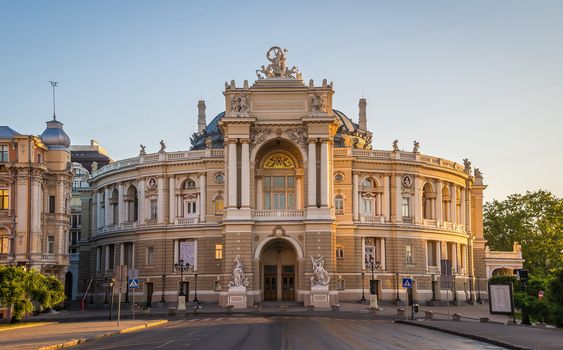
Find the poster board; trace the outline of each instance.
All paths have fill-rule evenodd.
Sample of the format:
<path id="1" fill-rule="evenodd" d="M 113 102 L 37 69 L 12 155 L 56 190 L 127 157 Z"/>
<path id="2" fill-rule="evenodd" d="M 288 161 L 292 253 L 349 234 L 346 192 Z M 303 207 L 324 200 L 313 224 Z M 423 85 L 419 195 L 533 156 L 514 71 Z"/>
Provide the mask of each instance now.
<path id="1" fill-rule="evenodd" d="M 514 313 L 513 287 L 512 283 L 497 283 L 493 284 L 489 282 L 488 286 L 489 298 L 489 304 L 490 314 L 513 315 Z"/>

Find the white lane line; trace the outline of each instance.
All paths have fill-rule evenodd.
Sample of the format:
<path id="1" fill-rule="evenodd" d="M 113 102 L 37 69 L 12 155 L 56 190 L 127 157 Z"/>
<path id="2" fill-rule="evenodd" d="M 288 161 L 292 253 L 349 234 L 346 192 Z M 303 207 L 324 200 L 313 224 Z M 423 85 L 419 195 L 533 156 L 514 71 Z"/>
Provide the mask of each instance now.
<path id="1" fill-rule="evenodd" d="M 163 344 L 162 344 L 156 348 L 161 348 L 173 342 L 175 340 L 171 340 L 167 342 Z"/>
<path id="2" fill-rule="evenodd" d="M 224 320 L 224 318 L 218 318 L 215 320 L 219 321 Z"/>

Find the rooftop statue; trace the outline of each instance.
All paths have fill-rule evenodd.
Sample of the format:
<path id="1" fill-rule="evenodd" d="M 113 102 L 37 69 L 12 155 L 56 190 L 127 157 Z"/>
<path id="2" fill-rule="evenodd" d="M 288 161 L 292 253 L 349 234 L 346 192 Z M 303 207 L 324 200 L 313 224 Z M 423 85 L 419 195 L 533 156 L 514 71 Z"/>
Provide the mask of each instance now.
<path id="1" fill-rule="evenodd" d="M 420 147 L 419 142 L 415 140 L 413 143 L 413 153 L 417 153 L 418 152 Z"/>
<path id="2" fill-rule="evenodd" d="M 146 146 L 145 146 L 141 144 L 140 145 L 140 151 L 139 155 L 142 156 L 147 154 L 145 150 Z"/>
<path id="3" fill-rule="evenodd" d="M 397 139 L 393 141 L 393 151 L 399 151 L 398 144 L 398 139 Z"/>
<path id="4" fill-rule="evenodd" d="M 281 78 L 287 78 L 291 79 L 302 80 L 302 76 L 297 67 L 293 66 L 288 69 L 285 56 L 288 50 L 286 49 L 282 49 L 278 46 L 274 46 L 269 49 L 266 55 L 266 57 L 271 63 L 267 66 L 262 65 L 260 69 L 256 70 L 256 72 L 258 79 Z"/>
<path id="5" fill-rule="evenodd" d="M 161 140 L 160 143 L 160 147 L 161 147 L 159 151 L 159 153 L 164 153 L 166 148 L 166 146 L 163 140 Z"/>

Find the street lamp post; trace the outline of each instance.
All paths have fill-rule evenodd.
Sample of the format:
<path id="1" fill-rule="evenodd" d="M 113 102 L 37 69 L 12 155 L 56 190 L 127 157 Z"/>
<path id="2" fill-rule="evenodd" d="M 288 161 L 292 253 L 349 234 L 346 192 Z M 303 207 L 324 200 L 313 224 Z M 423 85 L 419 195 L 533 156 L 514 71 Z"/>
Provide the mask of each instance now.
<path id="1" fill-rule="evenodd" d="M 374 273 L 377 268 L 378 271 L 381 267 L 381 263 L 379 261 L 375 261 L 374 257 L 370 255 L 369 263 L 369 267 L 371 271 L 370 290 L 370 308 L 377 309 L 378 309 L 377 296 L 377 282 L 375 279 L 375 275 Z"/>
<path id="2" fill-rule="evenodd" d="M 160 302 L 163 303 L 165 303 L 165 288 L 166 276 L 164 273 L 162 276 L 162 293 Z"/>
<path id="3" fill-rule="evenodd" d="M 400 300 L 399 289 L 399 274 L 398 271 L 395 275 L 396 279 L 396 301 L 395 299 L 396 305 L 400 305 L 402 302 L 401 298 Z"/>
<path id="4" fill-rule="evenodd" d="M 197 297 L 197 275 L 198 277 L 197 273 L 194 273 L 194 278 L 195 286 L 194 297 L 193 302 L 195 303 L 199 303 L 199 301 Z"/>
<path id="5" fill-rule="evenodd" d="M 362 304 L 367 302 L 367 299 L 365 297 L 364 278 L 365 274 L 364 270 L 362 270 L 361 275 L 362 294 L 362 296 L 360 300 L 359 299 L 359 303 L 363 303 Z"/>
<path id="6" fill-rule="evenodd" d="M 482 304 L 482 302 L 480 292 L 480 281 L 478 277 L 477 279 L 477 290 L 478 294 L 477 301 L 478 304 Z"/>
<path id="7" fill-rule="evenodd" d="M 183 275 L 184 271 L 188 271 L 191 265 L 188 262 L 184 263 L 184 260 L 179 260 L 179 262 L 174 264 L 174 267 L 175 271 L 180 271 L 181 276 L 180 285 L 180 292 L 178 297 L 178 301 L 177 310 L 186 310 L 186 297 L 184 292 L 183 281 Z"/>
<path id="8" fill-rule="evenodd" d="M 108 293 L 109 285 L 108 278 L 106 278 L 105 281 L 106 286 L 105 287 L 105 291 L 104 304 L 108 304 Z"/>

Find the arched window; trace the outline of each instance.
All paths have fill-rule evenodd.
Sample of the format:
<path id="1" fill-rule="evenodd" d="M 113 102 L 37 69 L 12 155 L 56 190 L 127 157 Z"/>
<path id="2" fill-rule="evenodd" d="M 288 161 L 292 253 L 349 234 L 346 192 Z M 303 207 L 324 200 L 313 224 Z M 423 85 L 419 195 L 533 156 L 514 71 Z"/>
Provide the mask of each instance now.
<path id="1" fill-rule="evenodd" d="M 112 195 L 110 199 L 110 204 L 112 212 L 112 224 L 116 225 L 117 223 L 118 225 L 119 216 L 118 205 L 118 201 L 119 193 L 117 189 L 112 190 Z"/>
<path id="2" fill-rule="evenodd" d="M 215 206 L 214 204 L 215 211 L 215 215 L 220 216 L 224 215 L 223 214 L 224 206 L 224 199 L 222 195 L 220 194 L 215 197 Z"/>
<path id="3" fill-rule="evenodd" d="M 435 195 L 433 191 L 432 187 L 430 183 L 426 183 L 423 187 L 423 197 L 422 202 L 423 214 L 423 218 L 428 219 L 433 219 L 433 212 L 432 205 L 433 199 Z"/>
<path id="4" fill-rule="evenodd" d="M 378 208 L 378 196 L 380 195 L 377 190 L 377 184 L 374 178 L 365 178 L 362 182 L 360 198 L 360 213 L 367 216 L 380 215 L 380 208 Z"/>
<path id="5" fill-rule="evenodd" d="M 182 189 L 194 189 L 196 188 L 196 184 L 194 180 L 192 179 L 187 179 L 183 184 Z"/>
<path id="6" fill-rule="evenodd" d="M 450 196 L 449 187 L 445 184 L 442 188 L 442 204 L 441 202 L 442 208 L 442 216 L 441 220 L 444 221 L 450 221 Z"/>
<path id="7" fill-rule="evenodd" d="M 127 207 L 127 221 L 130 222 L 136 222 L 138 219 L 138 195 L 137 190 L 135 186 L 130 186 L 128 189 L 126 198 L 125 199 Z"/>
<path id="8" fill-rule="evenodd" d="M 343 214 L 344 212 L 344 201 L 342 195 L 338 194 L 337 194 L 334 199 L 334 203 L 335 213 L 338 214 Z"/>
<path id="9" fill-rule="evenodd" d="M 295 197 L 296 185 L 295 166 L 293 160 L 285 154 L 281 153 L 276 153 L 269 156 L 263 164 L 262 190 L 264 210 L 283 210 L 296 208 Z"/>

